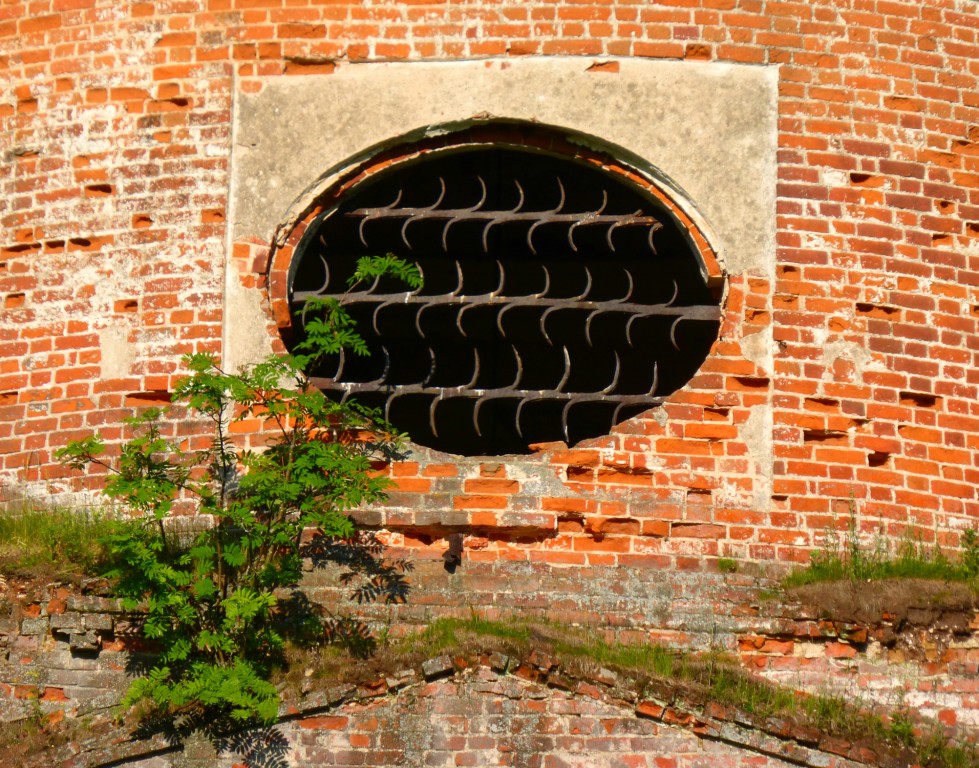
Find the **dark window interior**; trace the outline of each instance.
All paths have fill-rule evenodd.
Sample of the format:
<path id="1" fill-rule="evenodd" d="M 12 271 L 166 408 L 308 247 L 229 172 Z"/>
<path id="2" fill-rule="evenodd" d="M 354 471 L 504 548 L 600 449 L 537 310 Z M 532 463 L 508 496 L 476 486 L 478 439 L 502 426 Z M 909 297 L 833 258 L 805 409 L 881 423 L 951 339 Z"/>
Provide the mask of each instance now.
<path id="1" fill-rule="evenodd" d="M 575 441 L 607 434 L 612 426 L 657 404 L 688 381 L 703 362 L 719 330 L 718 300 L 706 286 L 687 234 L 660 202 L 615 174 L 590 165 L 518 148 L 474 148 L 441 155 L 379 172 L 351 190 L 337 207 L 312 222 L 297 250 L 290 272 L 290 300 L 297 317 L 291 344 L 302 338 L 301 306 L 312 296 L 341 296 L 359 256 L 391 253 L 418 264 L 425 281 L 416 293 L 391 280 L 357 287 L 345 300 L 372 352 L 367 358 L 349 354 L 327 361 L 313 376 L 331 397 L 351 397 L 385 410 L 390 421 L 419 444 L 458 454 L 481 455 L 528 452 L 528 444 L 549 441 Z"/>

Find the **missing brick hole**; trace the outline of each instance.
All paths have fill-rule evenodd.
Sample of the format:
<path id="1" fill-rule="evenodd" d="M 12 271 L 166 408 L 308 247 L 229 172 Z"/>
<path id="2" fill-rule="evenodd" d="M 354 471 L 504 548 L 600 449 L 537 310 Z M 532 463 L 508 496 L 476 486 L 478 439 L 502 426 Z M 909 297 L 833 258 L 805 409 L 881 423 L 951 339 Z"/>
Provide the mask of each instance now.
<path id="1" fill-rule="evenodd" d="M 938 396 L 928 393 L 915 392 L 909 391 L 901 391 L 899 395 L 899 402 L 904 405 L 930 408 L 935 406 L 941 400 Z"/>
<path id="2" fill-rule="evenodd" d="M 86 191 L 92 194 L 99 195 L 111 195 L 114 189 L 111 184 L 101 183 L 103 184 L 94 184 L 86 186 Z"/>
<path id="3" fill-rule="evenodd" d="M 586 71 L 591 72 L 598 72 L 617 73 L 620 69 L 620 65 L 618 61 L 605 61 L 601 62 L 595 62 L 588 67 Z"/>
<path id="4" fill-rule="evenodd" d="M 147 391 L 130 393 L 125 396 L 125 407 L 156 407 L 169 405 L 172 400 L 172 393 L 165 390 L 151 390 Z"/>
<path id="5" fill-rule="evenodd" d="M 855 306 L 858 313 L 862 314 L 881 313 L 888 316 L 897 314 L 901 311 L 897 307 L 867 302 L 858 302 Z"/>
<path id="6" fill-rule="evenodd" d="M 287 63 L 294 64 L 304 67 L 319 66 L 335 66 L 337 60 L 323 56 L 294 56 L 284 56 Z"/>
<path id="7" fill-rule="evenodd" d="M 979 222 L 966 222 L 966 234 L 971 237 L 979 237 Z"/>
<path id="8" fill-rule="evenodd" d="M 851 182 L 855 184 L 865 184 L 875 177 L 871 174 L 867 173 L 855 172 L 851 172 L 849 175 Z"/>
<path id="9" fill-rule="evenodd" d="M 16 390 L 11 391 L 0 392 L 0 405 L 11 405 L 17 403 L 18 393 Z"/>
<path id="10" fill-rule="evenodd" d="M 770 379 L 767 377 L 745 376 L 735 376 L 734 378 L 741 386 L 749 388 L 767 388 L 770 383 Z"/>
<path id="11" fill-rule="evenodd" d="M 834 430 L 803 430 L 803 442 L 823 442 L 844 443 L 848 442 L 848 436 L 846 432 Z"/>
<path id="12" fill-rule="evenodd" d="M 37 242 L 33 242 L 31 243 L 17 244 L 3 247 L 3 252 L 11 254 L 17 254 L 32 250 L 36 250 L 40 248 L 41 244 Z"/>
<path id="13" fill-rule="evenodd" d="M 886 465 L 892 454 L 885 452 L 875 452 L 868 453 L 867 462 L 868 466 L 873 467 L 880 467 Z"/>
<path id="14" fill-rule="evenodd" d="M 569 481 L 588 482 L 592 482 L 594 478 L 594 470 L 591 468 L 579 466 L 569 466 L 566 471 L 566 479 Z"/>
<path id="15" fill-rule="evenodd" d="M 137 299 L 127 299 L 115 302 L 114 308 L 116 312 L 125 313 L 138 311 L 139 303 Z"/>

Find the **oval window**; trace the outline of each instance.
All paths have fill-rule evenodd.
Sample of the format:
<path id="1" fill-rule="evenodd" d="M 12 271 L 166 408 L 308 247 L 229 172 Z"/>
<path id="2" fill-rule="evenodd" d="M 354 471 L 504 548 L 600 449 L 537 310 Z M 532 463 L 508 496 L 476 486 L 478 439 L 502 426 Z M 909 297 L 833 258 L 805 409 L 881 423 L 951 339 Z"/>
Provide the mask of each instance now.
<path id="1" fill-rule="evenodd" d="M 313 372 L 315 383 L 336 399 L 352 397 L 383 410 L 389 420 L 418 444 L 453 453 L 479 455 L 527 452 L 532 443 L 579 440 L 608 434 L 613 426 L 658 404 L 689 380 L 705 359 L 720 329 L 718 297 L 705 281 L 698 250 L 686 228 L 661 199 L 627 177 L 595 163 L 508 144 L 465 146 L 386 166 L 347 188 L 333 205 L 311 220 L 296 248 L 289 270 L 288 300 L 295 317 L 289 347 L 302 338 L 302 307 L 312 297 L 342 297 L 370 348 L 370 356 L 338 355 Z M 387 279 L 346 291 L 358 257 L 389 253 L 418 264 L 425 282 L 416 292 Z"/>

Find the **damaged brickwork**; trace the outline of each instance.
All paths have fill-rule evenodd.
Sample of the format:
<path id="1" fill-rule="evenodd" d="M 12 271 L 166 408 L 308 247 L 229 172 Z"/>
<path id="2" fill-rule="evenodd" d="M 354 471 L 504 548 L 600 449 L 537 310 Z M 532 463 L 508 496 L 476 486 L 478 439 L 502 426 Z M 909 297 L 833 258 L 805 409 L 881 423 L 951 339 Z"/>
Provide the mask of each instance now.
<path id="1" fill-rule="evenodd" d="M 537 649 L 520 658 L 497 651 L 448 653 L 388 673 L 367 667 L 358 683 L 318 679 L 308 669 L 299 690 L 284 700 L 277 725 L 234 735 L 135 736 L 108 721 L 125 682 L 133 653 L 142 649 L 132 629 L 139 616 L 121 614 L 118 604 L 99 595 L 105 585 L 95 581 L 81 588 L 7 583 L 0 626 L 0 713 L 5 721 L 41 716 L 53 724 L 81 718 L 89 724 L 43 754 L 44 763 L 74 768 L 120 765 L 184 768 L 200 766 L 369 764 L 373 765 L 660 766 L 669 758 L 675 766 L 698 765 L 707 760 L 745 766 L 907 766 L 908 756 L 874 742 L 829 735 L 779 712 L 769 716 L 750 713 L 668 680 L 645 682 L 587 661 L 570 664 Z M 689 607 L 684 618 L 684 586 L 712 596 L 714 610 L 739 617 L 712 627 L 709 648 L 723 650 L 765 678 L 822 696 L 835 695 L 879 713 L 911 712 L 942 724 L 948 735 L 969 738 L 975 734 L 974 680 L 979 649 L 979 620 L 973 608 L 929 615 L 926 607 L 912 608 L 905 621 L 885 615 L 867 623 L 824 619 L 808 605 L 758 601 L 746 578 L 696 575 L 697 585 L 680 573 L 671 602 L 674 630 L 697 632 L 696 617 Z M 606 637 L 637 640 L 644 631 L 639 621 Z"/>

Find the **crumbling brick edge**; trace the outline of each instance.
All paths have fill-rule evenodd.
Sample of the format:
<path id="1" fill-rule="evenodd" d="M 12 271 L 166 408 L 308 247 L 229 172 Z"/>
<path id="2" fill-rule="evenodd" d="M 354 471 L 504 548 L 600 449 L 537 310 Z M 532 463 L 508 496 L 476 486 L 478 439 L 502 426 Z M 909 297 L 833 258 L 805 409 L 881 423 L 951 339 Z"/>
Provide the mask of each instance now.
<path id="1" fill-rule="evenodd" d="M 360 704 L 386 696 L 396 696 L 411 689 L 421 692 L 428 683 L 445 679 L 461 681 L 468 679 L 497 680 L 510 677 L 526 687 L 527 694 L 541 694 L 542 688 L 563 691 L 567 696 L 591 698 L 612 706 L 632 709 L 636 716 L 686 730 L 699 737 L 809 768 L 848 768 L 861 765 L 888 768 L 908 765 L 907 757 L 881 753 L 864 743 L 846 741 L 779 717 L 759 718 L 727 705 L 709 701 L 702 704 L 682 699 L 683 691 L 664 684 L 641 686 L 603 667 L 579 674 L 563 671 L 555 658 L 535 650 L 525 661 L 496 652 L 464 656 L 440 655 L 421 664 L 361 685 L 347 684 L 307 691 L 301 700 L 283 702 L 276 725 L 294 723 L 301 728 L 317 728 L 317 719 L 348 704 Z M 63 748 L 70 754 L 51 755 L 62 768 L 96 768 L 109 765 L 119 765 L 182 751 L 184 745 L 161 735 L 139 740 L 121 740 L 118 733 L 115 739 L 99 739 L 89 750 L 72 743 Z"/>

